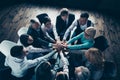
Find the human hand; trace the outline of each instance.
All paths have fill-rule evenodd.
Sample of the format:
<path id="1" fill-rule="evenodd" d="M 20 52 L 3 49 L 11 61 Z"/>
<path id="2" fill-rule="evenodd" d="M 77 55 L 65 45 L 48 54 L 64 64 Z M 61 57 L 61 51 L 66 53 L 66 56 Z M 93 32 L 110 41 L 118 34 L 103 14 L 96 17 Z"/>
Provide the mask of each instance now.
<path id="1" fill-rule="evenodd" d="M 63 49 L 63 45 L 60 43 L 55 43 L 57 44 L 53 44 L 53 49 L 57 49 L 55 50 L 60 51 Z"/>
<path id="2" fill-rule="evenodd" d="M 61 44 L 63 44 L 63 48 L 67 48 L 67 42 L 66 41 Z"/>

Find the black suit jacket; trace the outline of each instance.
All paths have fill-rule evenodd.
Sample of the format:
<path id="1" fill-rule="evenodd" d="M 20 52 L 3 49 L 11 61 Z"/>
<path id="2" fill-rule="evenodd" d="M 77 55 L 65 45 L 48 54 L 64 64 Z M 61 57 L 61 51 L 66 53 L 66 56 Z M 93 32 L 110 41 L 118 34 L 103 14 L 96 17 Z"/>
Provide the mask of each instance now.
<path id="1" fill-rule="evenodd" d="M 66 24 L 63 19 L 62 19 L 60 15 L 58 17 L 57 15 L 56 22 L 56 28 L 57 32 L 60 37 L 61 41 L 62 40 L 65 33 L 68 27 L 71 25 L 75 18 L 75 15 L 73 14 L 69 14 L 68 22 L 67 26 Z"/>
<path id="2" fill-rule="evenodd" d="M 27 34 L 32 36 L 34 40 L 35 41 L 31 44 L 35 47 L 40 47 L 38 48 L 44 47 L 48 48 L 49 47 L 49 43 L 48 42 L 44 40 L 44 36 L 40 28 L 40 31 L 37 31 L 35 30 L 30 26 L 28 30 Z"/>

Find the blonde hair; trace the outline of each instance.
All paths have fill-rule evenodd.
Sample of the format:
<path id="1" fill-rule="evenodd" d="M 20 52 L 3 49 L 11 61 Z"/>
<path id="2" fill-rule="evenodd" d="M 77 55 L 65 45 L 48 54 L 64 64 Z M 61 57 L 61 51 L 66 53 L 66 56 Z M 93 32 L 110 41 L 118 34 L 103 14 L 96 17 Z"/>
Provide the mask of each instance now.
<path id="1" fill-rule="evenodd" d="M 85 54 L 86 57 L 88 61 L 89 61 L 97 67 L 102 68 L 104 59 L 102 53 L 99 49 L 95 48 L 92 48 L 88 49 L 88 50 Z"/>
<path id="2" fill-rule="evenodd" d="M 91 38 L 95 38 L 94 37 L 96 33 L 96 29 L 95 28 L 91 26 L 91 27 L 86 28 L 85 31 L 88 35 L 90 35 Z"/>

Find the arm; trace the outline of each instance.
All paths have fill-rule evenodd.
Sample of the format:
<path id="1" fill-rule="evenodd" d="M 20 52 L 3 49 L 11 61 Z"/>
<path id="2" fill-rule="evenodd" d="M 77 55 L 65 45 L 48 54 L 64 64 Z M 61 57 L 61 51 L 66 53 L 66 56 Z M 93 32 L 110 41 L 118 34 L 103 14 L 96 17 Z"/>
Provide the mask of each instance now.
<path id="1" fill-rule="evenodd" d="M 53 51 L 49 53 L 42 57 L 37 58 L 33 60 L 28 60 L 27 63 L 26 68 L 30 68 L 35 66 L 39 64 L 41 61 L 46 59 L 47 60 L 51 57 L 56 53 L 56 50 L 53 50 Z"/>
<path id="2" fill-rule="evenodd" d="M 46 32 L 45 34 L 47 38 L 48 39 L 52 42 L 55 43 L 55 40 Z"/>
<path id="3" fill-rule="evenodd" d="M 5 58 L 5 61 L 4 65 L 7 66 L 8 66 L 7 62 L 8 56 Z"/>
<path id="4" fill-rule="evenodd" d="M 60 23 L 60 18 L 61 17 L 57 16 L 56 21 L 56 26 L 55 24 L 56 30 L 57 32 L 60 37 L 60 31 L 61 33 L 60 29 L 60 26 L 59 26 L 61 22 Z"/>
<path id="5" fill-rule="evenodd" d="M 28 53 L 38 53 L 43 52 L 41 53 L 45 52 L 49 52 L 53 50 L 51 48 L 47 49 L 40 48 L 36 48 L 32 46 L 30 46 L 26 48 L 28 51 Z"/>
<path id="6" fill-rule="evenodd" d="M 59 37 L 55 26 L 53 26 L 53 32 L 56 40 L 57 40 L 61 39 Z"/>
<path id="7" fill-rule="evenodd" d="M 72 49 L 78 49 L 89 48 L 93 46 L 93 43 L 87 42 L 82 44 L 76 45 L 68 45 L 67 48 Z"/>
<path id="8" fill-rule="evenodd" d="M 71 26 L 67 29 L 64 35 L 63 40 L 66 40 L 71 31 L 77 26 L 77 21 L 73 22 Z"/>
<path id="9" fill-rule="evenodd" d="M 64 72 L 68 75 L 69 74 L 69 70 L 68 67 L 69 63 L 66 57 L 65 58 L 62 52 L 60 52 L 60 56 L 63 63 L 63 72 Z"/>
<path id="10" fill-rule="evenodd" d="M 80 34 L 74 37 L 67 42 L 67 44 L 69 44 L 81 38 L 83 34 L 83 33 Z"/>
<path id="11" fill-rule="evenodd" d="M 42 38 L 37 38 L 38 42 L 38 44 L 39 44 L 45 47 L 52 47 L 52 43 L 50 43 L 46 41 L 41 39 Z"/>

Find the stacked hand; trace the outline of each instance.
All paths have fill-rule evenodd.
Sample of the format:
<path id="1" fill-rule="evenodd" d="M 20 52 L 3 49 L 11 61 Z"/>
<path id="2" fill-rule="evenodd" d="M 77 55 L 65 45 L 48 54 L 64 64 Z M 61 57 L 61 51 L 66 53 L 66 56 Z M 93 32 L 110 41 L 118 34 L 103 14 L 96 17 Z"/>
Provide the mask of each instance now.
<path id="1" fill-rule="evenodd" d="M 67 47 L 67 43 L 63 41 L 60 41 L 60 40 L 56 42 L 53 46 L 53 48 L 58 50 L 59 51 L 60 51 L 65 48 Z"/>

